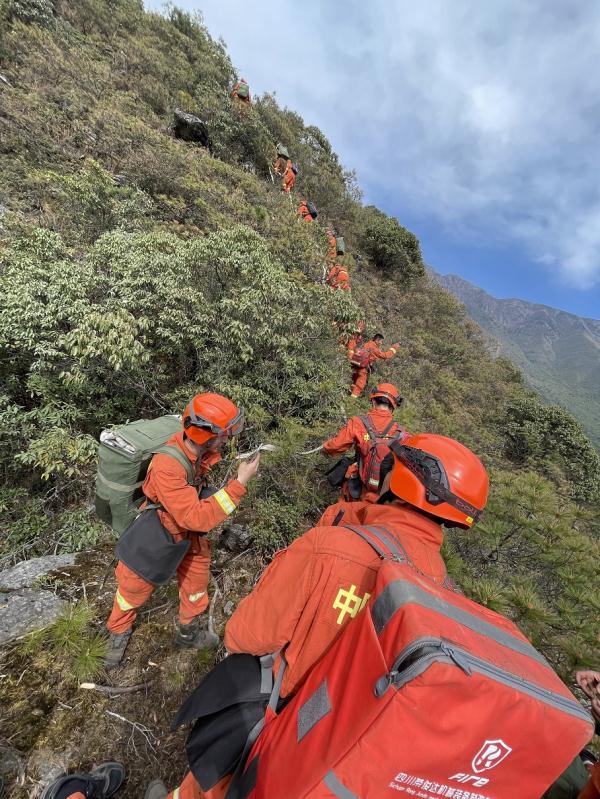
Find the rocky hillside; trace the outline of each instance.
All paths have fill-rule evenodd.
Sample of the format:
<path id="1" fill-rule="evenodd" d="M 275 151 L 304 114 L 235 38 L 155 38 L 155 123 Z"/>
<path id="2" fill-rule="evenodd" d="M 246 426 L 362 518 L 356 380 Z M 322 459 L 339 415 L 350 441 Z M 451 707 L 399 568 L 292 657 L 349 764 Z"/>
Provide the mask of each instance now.
<path id="1" fill-rule="evenodd" d="M 517 299 L 496 299 L 483 290 L 457 275 L 435 275 L 435 279 L 461 301 L 472 319 L 500 344 L 500 351 L 521 369 L 526 379 L 547 401 L 561 405 L 572 413 L 582 424 L 595 444 L 600 448 L 600 320 L 582 318 L 554 308 Z"/>
<path id="2" fill-rule="evenodd" d="M 474 531 L 448 530 L 444 552 L 450 571 L 469 595 L 517 621 L 569 683 L 576 665 L 597 665 L 600 459 L 577 423 L 564 409 L 544 406 L 509 360 L 491 357 L 480 331 L 456 300 L 426 278 L 417 237 L 375 208 L 364 207 L 353 174 L 341 165 L 325 134 L 267 94 L 242 109 L 228 96 L 236 74 L 225 48 L 197 20 L 173 7 L 163 15 L 145 12 L 141 0 L 0 0 L 0 395 L 0 604 L 28 624 L 3 631 L 0 658 L 0 753 L 11 799 L 35 796 L 50 772 L 115 757 L 125 760 L 132 797 L 155 775 L 174 786 L 184 770 L 183 731 L 169 731 L 177 706 L 210 665 L 213 656 L 172 650 L 177 586 L 159 588 L 145 607 L 122 668 L 108 675 L 101 672 L 104 623 L 112 601 L 114 536 L 93 514 L 93 490 L 98 435 L 108 425 L 180 411 L 191 394 L 214 387 L 245 406 L 249 422 L 239 446 L 243 451 L 267 441 L 280 448 L 261 462 L 261 474 L 234 519 L 239 533 L 215 531 L 210 619 L 217 633 L 275 549 L 305 530 L 336 496 L 324 482 L 325 458 L 297 456 L 335 432 L 350 412 L 367 409 L 367 399 L 350 403 L 348 365 L 339 339 L 360 319 L 402 345 L 397 357 L 383 365 L 376 376 L 397 382 L 407 399 L 399 419 L 412 430 L 438 432 L 459 438 L 481 455 L 492 475 L 492 492 L 486 516 Z M 329 220 L 345 238 L 352 293 L 332 292 L 322 283 Z M 284 143 L 301 169 L 291 201 L 270 178 L 276 142 Z M 197 115 L 204 123 L 204 145 L 175 137 L 174 109 Z M 302 196 L 315 202 L 320 216 L 311 225 L 297 219 L 296 206 Z M 213 480 L 218 483 L 235 465 L 231 451 Z M 58 608 L 54 623 L 35 609 Z M 75 554 L 60 564 L 45 558 Z M 12 566 L 39 558 L 30 568 Z"/>

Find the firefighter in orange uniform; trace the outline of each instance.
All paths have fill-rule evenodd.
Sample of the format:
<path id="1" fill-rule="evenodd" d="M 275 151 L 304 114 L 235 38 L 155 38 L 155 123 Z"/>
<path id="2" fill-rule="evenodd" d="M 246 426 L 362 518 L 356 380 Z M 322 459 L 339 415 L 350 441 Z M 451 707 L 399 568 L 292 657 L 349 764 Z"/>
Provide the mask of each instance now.
<path id="1" fill-rule="evenodd" d="M 359 398 L 367 384 L 371 365 L 377 360 L 385 360 L 393 358 L 397 351 L 400 345 L 396 344 L 392 345 L 387 352 L 381 349 L 384 339 L 383 334 L 378 333 L 373 336 L 373 339 L 355 350 L 350 360 L 352 367 L 352 375 L 351 398 Z M 360 360 L 359 353 L 364 352 L 367 357 L 366 362 L 361 366 L 359 362 Z"/>
<path id="2" fill-rule="evenodd" d="M 238 102 L 248 106 L 251 105 L 251 95 L 247 81 L 242 77 L 234 86 L 230 94 L 230 96 Z"/>
<path id="3" fill-rule="evenodd" d="M 349 291 L 350 287 L 349 274 L 347 268 L 342 264 L 334 264 L 330 269 L 325 280 L 326 284 L 335 290 Z"/>
<path id="4" fill-rule="evenodd" d="M 364 321 L 359 321 L 356 326 L 345 345 L 349 361 L 351 360 L 356 349 L 360 347 L 364 342 L 364 337 L 365 325 Z M 339 342 L 343 344 L 343 340 Z"/>
<path id="5" fill-rule="evenodd" d="M 435 581 L 444 584 L 448 578 L 440 550 L 443 540 L 442 524 L 468 529 L 478 519 L 487 502 L 488 476 L 480 460 L 468 449 L 455 440 L 436 435 L 420 434 L 392 444 L 393 457 L 388 458 L 390 470 L 383 479 L 380 503 L 363 502 L 339 503 L 328 509 L 317 526 L 298 538 L 286 549 L 276 554 L 250 595 L 243 599 L 225 627 L 225 645 L 230 653 L 247 653 L 260 656 L 284 649 L 287 665 L 281 691 L 282 697 L 290 696 L 299 688 L 312 666 L 329 648 L 350 620 L 358 613 L 362 603 L 354 602 L 352 613 L 337 601 L 341 591 L 365 598 L 373 591 L 381 560 L 366 541 L 344 527 L 344 523 L 383 526 L 401 545 L 416 568 Z M 169 799 L 223 799 L 231 778 L 225 775 L 211 788 L 202 790 L 191 770 Z M 444 476 L 446 500 L 430 504 L 437 485 L 432 474 Z M 164 785 L 161 792 L 147 793 L 145 799 L 166 799 Z M 414 469 L 414 464 L 436 465 L 434 469 Z M 193 753 L 187 743 L 188 757 L 193 764 Z"/>
<path id="6" fill-rule="evenodd" d="M 402 441 L 409 433 L 395 421 L 393 414 L 403 401 L 397 388 L 391 383 L 382 383 L 370 394 L 371 410 L 364 416 L 351 417 L 344 427 L 333 437 L 322 444 L 325 455 L 333 456 L 343 454 L 353 447 L 356 454 L 356 462 L 348 463 L 348 459 L 344 458 L 339 462 L 340 473 L 347 464 L 342 483 L 342 498 L 347 501 L 360 500 L 376 502 L 379 496 L 381 463 L 389 451 L 389 444 L 393 441 Z M 331 484 L 340 485 L 339 480 Z"/>
<path id="7" fill-rule="evenodd" d="M 218 646 L 218 637 L 206 630 L 200 630 L 200 615 L 209 607 L 207 590 L 210 577 L 210 544 L 206 534 L 221 523 L 234 511 L 246 492 L 246 485 L 258 470 L 259 458 L 240 464 L 236 478 L 229 480 L 225 487 L 206 497 L 205 477 L 210 468 L 221 460 L 221 453 L 230 438 L 239 434 L 244 426 L 244 411 L 219 394 L 206 393 L 196 395 L 185 409 L 182 419 L 183 430 L 172 437 L 167 444 L 176 445 L 194 467 L 194 486 L 188 483 L 184 466 L 172 457 L 162 453 L 156 454 L 151 461 L 142 489 L 149 502 L 158 504 L 158 508 L 143 513 L 157 513 L 159 521 L 176 543 L 187 539 L 191 544 L 176 570 L 180 600 L 176 646 L 197 648 Z M 119 561 L 115 573 L 118 587 L 107 625 L 110 634 L 105 661 L 107 668 L 120 664 L 129 640 L 138 609 L 147 601 L 157 585 L 141 576 L 156 566 L 152 562 L 153 553 L 138 543 L 127 562 Z"/>
<path id="8" fill-rule="evenodd" d="M 328 243 L 326 258 L 327 262 L 332 262 L 336 260 L 337 256 L 337 239 L 334 232 L 332 227 L 330 225 L 326 231 L 327 235 Z"/>
<path id="9" fill-rule="evenodd" d="M 299 216 L 306 222 L 311 222 L 317 218 L 317 210 L 315 206 L 311 203 L 303 199 L 297 211 L 298 216 Z"/>
<path id="10" fill-rule="evenodd" d="M 298 167 L 294 164 L 288 159 L 285 171 L 283 177 L 282 187 L 282 191 L 287 194 L 290 194 L 292 190 L 296 180 L 296 176 L 298 172 Z"/>

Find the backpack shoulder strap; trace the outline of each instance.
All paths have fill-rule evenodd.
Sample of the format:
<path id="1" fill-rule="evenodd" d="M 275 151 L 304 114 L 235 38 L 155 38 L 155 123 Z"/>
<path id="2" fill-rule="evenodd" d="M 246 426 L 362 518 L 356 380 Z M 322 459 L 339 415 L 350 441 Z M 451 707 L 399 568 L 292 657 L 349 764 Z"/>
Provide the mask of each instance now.
<path id="1" fill-rule="evenodd" d="M 370 438 L 373 440 L 377 437 L 377 432 L 376 432 L 372 423 L 367 414 L 359 417 L 360 420 L 364 425 Z"/>
<path id="2" fill-rule="evenodd" d="M 176 460 L 185 469 L 187 480 L 190 485 L 193 485 L 194 481 L 194 469 L 192 464 L 182 451 L 177 446 L 165 444 L 155 450 L 155 454 L 164 454 Z"/>
<path id="3" fill-rule="evenodd" d="M 370 545 L 382 559 L 386 559 L 391 554 L 395 559 L 410 565 L 411 562 L 404 548 L 398 539 L 385 528 L 380 526 L 356 526 L 346 524 L 343 527 L 357 534 Z"/>
<path id="4" fill-rule="evenodd" d="M 389 424 L 382 432 L 378 434 L 380 436 L 378 437 L 386 438 L 395 425 L 396 427 L 397 425 L 396 420 L 392 419 Z"/>

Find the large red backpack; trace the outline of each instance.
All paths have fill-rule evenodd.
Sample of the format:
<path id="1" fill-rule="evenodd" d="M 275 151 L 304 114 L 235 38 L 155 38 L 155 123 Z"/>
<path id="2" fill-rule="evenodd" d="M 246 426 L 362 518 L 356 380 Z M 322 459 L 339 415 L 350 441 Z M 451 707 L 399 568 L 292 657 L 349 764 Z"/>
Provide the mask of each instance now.
<path id="1" fill-rule="evenodd" d="M 593 736 L 593 720 L 516 626 L 505 618 L 436 583 L 410 567 L 394 536 L 383 528 L 353 527 L 354 532 L 365 538 L 384 558 L 370 602 L 345 628 L 328 652 L 316 663 L 300 690 L 279 715 L 271 718 L 254 744 L 231 794 L 240 799 L 392 799 L 396 797 L 471 799 L 538 799 Z"/>
<path id="2" fill-rule="evenodd" d="M 359 417 L 366 429 L 369 437 L 365 444 L 367 448 L 367 454 L 359 456 L 359 475 L 362 483 L 368 491 L 378 492 L 380 485 L 381 465 L 384 459 L 390 452 L 390 443 L 395 440 L 401 441 L 407 434 L 406 430 L 393 420 L 383 431 L 377 432 L 369 417 L 365 415 Z"/>
<path id="3" fill-rule="evenodd" d="M 357 348 L 353 353 L 350 359 L 350 364 L 356 368 L 368 368 L 373 360 L 373 353 L 363 345 Z"/>

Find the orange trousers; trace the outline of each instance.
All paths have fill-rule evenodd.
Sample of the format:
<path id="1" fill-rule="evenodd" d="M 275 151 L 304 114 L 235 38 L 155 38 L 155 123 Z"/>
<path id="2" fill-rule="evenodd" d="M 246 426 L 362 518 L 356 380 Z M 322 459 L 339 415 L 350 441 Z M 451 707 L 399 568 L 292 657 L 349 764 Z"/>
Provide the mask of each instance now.
<path id="1" fill-rule="evenodd" d="M 367 385 L 369 373 L 367 368 L 357 368 L 352 370 L 352 376 L 351 397 L 359 397 Z"/>
<path id="2" fill-rule="evenodd" d="M 188 552 L 177 569 L 177 579 L 179 587 L 179 620 L 181 624 L 188 624 L 208 607 L 208 585 L 210 578 L 210 555 Z M 137 611 L 150 598 L 156 587 L 140 577 L 123 563 L 119 562 L 115 570 L 117 588 L 111 613 L 107 622 L 108 632 L 120 634 L 132 628 L 137 615 Z"/>
<path id="3" fill-rule="evenodd" d="M 191 772 L 188 772 L 181 785 L 168 795 L 167 799 L 224 799 L 228 787 L 231 780 L 231 776 L 226 776 L 208 791 L 203 791 L 198 784 Z"/>

